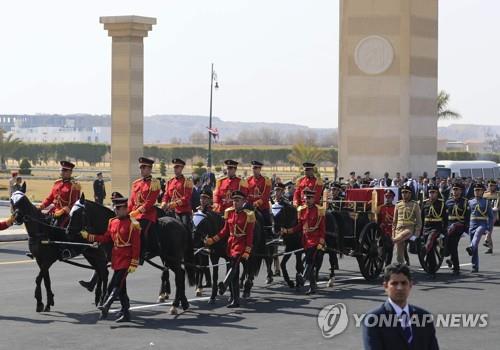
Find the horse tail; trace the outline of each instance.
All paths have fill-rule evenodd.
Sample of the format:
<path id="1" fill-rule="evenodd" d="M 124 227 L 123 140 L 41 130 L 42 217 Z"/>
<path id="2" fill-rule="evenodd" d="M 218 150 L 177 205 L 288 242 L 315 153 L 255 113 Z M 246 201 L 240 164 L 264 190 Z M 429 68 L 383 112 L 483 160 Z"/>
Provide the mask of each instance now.
<path id="1" fill-rule="evenodd" d="M 188 284 L 193 287 L 196 283 L 196 269 L 195 265 L 194 246 L 193 238 L 191 233 L 186 229 L 185 231 L 186 243 L 185 247 L 184 258 L 186 274 L 188 279 Z"/>
<path id="2" fill-rule="evenodd" d="M 266 254 L 266 237 L 264 228 L 261 222 L 257 221 L 255 226 L 254 233 L 254 249 L 255 255 L 251 256 L 250 260 L 252 265 L 251 273 L 253 274 L 253 277 L 257 277 L 261 267 L 262 262 L 265 258 Z"/>

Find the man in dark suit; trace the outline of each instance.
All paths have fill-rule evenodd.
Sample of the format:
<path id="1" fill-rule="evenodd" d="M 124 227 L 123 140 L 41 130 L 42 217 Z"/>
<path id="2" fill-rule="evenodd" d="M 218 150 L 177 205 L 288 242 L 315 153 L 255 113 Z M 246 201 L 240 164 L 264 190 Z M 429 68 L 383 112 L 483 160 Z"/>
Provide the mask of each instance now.
<path id="1" fill-rule="evenodd" d="M 378 308 L 367 313 L 363 321 L 363 338 L 365 350 L 438 350 L 439 348 L 435 333 L 435 328 L 432 320 L 432 316 L 426 311 L 416 306 L 408 304 L 407 300 L 410 294 L 412 287 L 412 280 L 409 268 L 404 264 L 397 263 L 389 265 L 385 268 L 383 285 L 385 290 L 388 295 L 388 300 Z"/>
<path id="2" fill-rule="evenodd" d="M 104 183 L 102 172 L 97 172 L 97 177 L 93 183 L 94 195 L 95 202 L 101 204 L 102 206 L 104 200 L 106 196 L 105 184 Z"/>

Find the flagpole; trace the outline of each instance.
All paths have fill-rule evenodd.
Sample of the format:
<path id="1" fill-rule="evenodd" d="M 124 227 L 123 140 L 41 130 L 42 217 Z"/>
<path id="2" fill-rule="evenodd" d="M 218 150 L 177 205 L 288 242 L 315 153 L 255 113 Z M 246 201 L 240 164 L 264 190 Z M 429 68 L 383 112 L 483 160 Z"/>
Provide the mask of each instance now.
<path id="1" fill-rule="evenodd" d="M 211 77 L 210 98 L 210 105 L 209 118 L 208 139 L 208 146 L 207 165 L 208 171 L 211 172 L 212 162 L 211 145 L 212 147 L 212 136 L 211 132 L 212 126 L 212 102 L 213 92 L 214 70 L 214 65 L 212 62 L 211 67 Z"/>

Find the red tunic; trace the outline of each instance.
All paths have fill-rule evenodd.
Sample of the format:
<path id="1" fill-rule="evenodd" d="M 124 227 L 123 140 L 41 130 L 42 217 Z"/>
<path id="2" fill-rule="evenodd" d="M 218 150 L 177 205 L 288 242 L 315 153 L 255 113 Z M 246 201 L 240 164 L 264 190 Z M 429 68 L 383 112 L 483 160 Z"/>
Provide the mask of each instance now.
<path id="1" fill-rule="evenodd" d="M 187 179 L 182 175 L 179 177 L 174 177 L 169 180 L 166 185 L 165 193 L 163 198 L 163 202 L 168 204 L 171 203 L 175 203 L 175 212 L 179 214 L 188 213 L 192 212 L 191 204 L 191 200 L 193 189 L 193 184 L 191 180 Z"/>
<path id="2" fill-rule="evenodd" d="M 377 218 L 378 223 L 383 233 L 388 237 L 392 237 L 392 228 L 394 216 L 395 208 L 395 204 L 389 203 L 391 204 L 384 204 L 378 207 Z"/>
<path id="3" fill-rule="evenodd" d="M 298 224 L 293 228 L 293 233 L 302 231 L 302 243 L 304 249 L 315 247 L 319 244 L 325 244 L 325 235 L 326 231 L 325 220 L 325 209 L 317 205 L 310 208 L 306 206 L 302 206 L 298 208 Z"/>
<path id="4" fill-rule="evenodd" d="M 51 214 L 58 210 L 63 209 L 68 214 L 76 201 L 80 198 L 80 190 L 81 188 L 79 183 L 72 179 L 66 180 L 58 179 L 54 184 L 48 197 L 43 200 L 41 204 L 42 209 L 54 204 L 54 207 L 48 212 Z"/>
<path id="5" fill-rule="evenodd" d="M 225 224 L 221 231 L 214 237 L 214 242 L 229 236 L 228 243 L 228 255 L 233 258 L 241 255 L 245 252 L 250 254 L 253 244 L 253 235 L 256 219 L 253 211 L 246 209 L 237 212 L 234 207 L 232 207 L 225 210 L 224 214 Z"/>
<path id="6" fill-rule="evenodd" d="M 157 212 L 154 206 L 161 190 L 159 181 L 150 177 L 146 178 L 141 178 L 134 181 L 132 185 L 131 193 L 128 204 L 128 208 L 129 212 L 138 210 L 140 213 L 136 218 L 137 220 L 144 219 L 155 223 L 157 219 Z"/>
<path id="7" fill-rule="evenodd" d="M 108 228 L 104 235 L 97 235 L 89 234 L 88 239 L 91 242 L 97 242 L 104 243 L 113 242 L 112 257 L 111 261 L 113 270 L 127 269 L 131 266 L 138 267 L 140 248 L 140 225 L 136 222 L 134 224 L 128 216 L 122 219 L 114 218 L 109 221 Z"/>
<path id="8" fill-rule="evenodd" d="M 214 192 L 213 199 L 214 207 L 214 211 L 218 213 L 224 213 L 226 209 L 227 209 L 233 206 L 233 202 L 231 198 L 232 191 L 239 190 L 248 195 L 248 186 L 247 182 L 239 177 L 236 176 L 232 178 L 226 177 L 221 178 L 217 180 L 216 185 Z"/>
<path id="9" fill-rule="evenodd" d="M 248 195 L 247 199 L 250 204 L 257 208 L 262 209 L 270 209 L 270 195 L 271 191 L 272 183 L 271 179 L 263 176 L 256 177 L 250 176 L 247 181 L 248 185 Z"/>
<path id="10" fill-rule="evenodd" d="M 323 184 L 322 180 L 315 177 L 308 177 L 304 176 L 299 178 L 296 183 L 295 190 L 293 198 L 293 202 L 294 206 L 298 207 L 305 204 L 303 196 L 303 190 L 307 189 L 316 191 L 314 198 L 315 200 L 315 204 L 320 204 L 323 188 Z"/>

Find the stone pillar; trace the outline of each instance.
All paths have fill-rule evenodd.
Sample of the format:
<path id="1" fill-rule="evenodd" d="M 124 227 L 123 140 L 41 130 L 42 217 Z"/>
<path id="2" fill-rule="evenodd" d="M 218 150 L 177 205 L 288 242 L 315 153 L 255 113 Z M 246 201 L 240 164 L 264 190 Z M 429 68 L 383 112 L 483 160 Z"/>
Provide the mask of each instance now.
<path id="1" fill-rule="evenodd" d="M 144 119 L 143 110 L 143 40 L 156 22 L 155 18 L 135 16 L 113 16 L 111 17 L 100 17 L 100 23 L 104 24 L 104 28 L 112 39 L 112 96 L 111 111 L 112 119 L 111 132 L 112 190 L 121 192 L 126 197 L 129 193 L 132 181 L 139 176 L 137 159 L 143 154 L 143 123 Z"/>
<path id="2" fill-rule="evenodd" d="M 352 169 L 358 174 L 368 170 L 378 179 L 387 169 L 392 177 L 396 171 L 412 171 L 415 177 L 425 171 L 432 175 L 436 169 L 437 151 L 437 109 L 436 105 L 438 57 L 438 0 L 340 0 L 339 131 L 339 176 L 346 176 Z"/>

